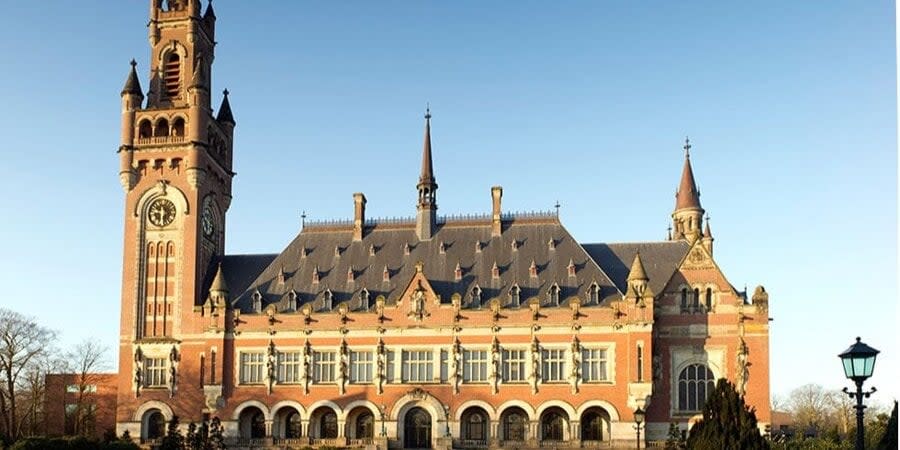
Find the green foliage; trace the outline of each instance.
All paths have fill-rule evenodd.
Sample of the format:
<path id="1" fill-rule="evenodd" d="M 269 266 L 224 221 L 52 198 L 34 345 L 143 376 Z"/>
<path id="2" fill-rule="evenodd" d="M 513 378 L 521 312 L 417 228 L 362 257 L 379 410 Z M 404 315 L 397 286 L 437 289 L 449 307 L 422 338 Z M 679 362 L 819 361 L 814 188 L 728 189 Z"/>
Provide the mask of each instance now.
<path id="1" fill-rule="evenodd" d="M 667 439 L 665 446 L 665 450 L 682 450 L 686 449 L 686 443 L 682 436 L 681 430 L 677 423 L 671 422 L 669 427 Z"/>
<path id="2" fill-rule="evenodd" d="M 693 450 L 710 450 L 733 449 L 751 450 L 770 449 L 769 444 L 759 432 L 755 412 L 745 404 L 743 397 L 736 392 L 733 384 L 725 379 L 719 379 L 715 389 L 708 398 L 703 409 L 703 417 L 692 429 L 687 442 L 687 447 Z"/>
<path id="3" fill-rule="evenodd" d="M 875 448 L 878 450 L 890 450 L 898 448 L 898 402 L 895 400 L 893 410 L 887 423 L 886 428 L 880 440 Z"/>
<path id="4" fill-rule="evenodd" d="M 224 434 L 224 430 L 220 420 L 217 416 L 212 418 L 209 428 L 209 436 L 206 444 L 203 450 L 224 450 L 227 448 L 225 443 Z"/>
<path id="5" fill-rule="evenodd" d="M 167 426 L 167 432 L 160 445 L 158 450 L 184 450 L 184 437 L 179 429 L 179 419 L 177 415 L 173 415 Z"/>
<path id="6" fill-rule="evenodd" d="M 132 442 L 114 441 L 107 443 L 81 437 L 74 438 L 31 438 L 20 440 L 8 449 L 11 450 L 139 450 L 138 446 Z"/>

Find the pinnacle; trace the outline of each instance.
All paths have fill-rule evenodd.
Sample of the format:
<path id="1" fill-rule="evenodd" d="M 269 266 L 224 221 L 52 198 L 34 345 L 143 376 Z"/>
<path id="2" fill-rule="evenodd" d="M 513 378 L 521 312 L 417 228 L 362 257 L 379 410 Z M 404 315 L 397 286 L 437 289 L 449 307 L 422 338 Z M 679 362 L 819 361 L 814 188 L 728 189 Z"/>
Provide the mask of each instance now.
<path id="1" fill-rule="evenodd" d="M 628 281 L 637 280 L 642 280 L 646 281 L 649 280 L 640 257 L 640 253 L 636 253 L 632 264 L 631 269 L 627 278 Z"/>
<path id="2" fill-rule="evenodd" d="M 143 95 L 138 76 L 136 70 L 137 63 L 133 58 L 130 62 L 131 68 L 128 77 L 121 93 L 123 96 L 128 94 L 137 96 L 143 98 Z"/>

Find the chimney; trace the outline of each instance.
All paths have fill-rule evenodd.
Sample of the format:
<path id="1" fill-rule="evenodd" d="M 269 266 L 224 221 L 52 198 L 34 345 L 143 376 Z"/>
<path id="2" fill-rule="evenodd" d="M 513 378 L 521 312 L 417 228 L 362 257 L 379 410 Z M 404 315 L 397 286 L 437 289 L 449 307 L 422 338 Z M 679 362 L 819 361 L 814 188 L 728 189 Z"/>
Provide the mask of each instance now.
<path id="1" fill-rule="evenodd" d="M 353 193 L 354 205 L 354 218 L 353 241 L 361 241 L 363 238 L 363 232 L 365 224 L 365 207 L 367 201 L 363 193 Z"/>
<path id="2" fill-rule="evenodd" d="M 502 229 L 501 212 L 502 186 L 494 186 L 491 188 L 492 202 L 492 224 L 491 233 L 492 237 L 497 237 L 501 235 Z"/>

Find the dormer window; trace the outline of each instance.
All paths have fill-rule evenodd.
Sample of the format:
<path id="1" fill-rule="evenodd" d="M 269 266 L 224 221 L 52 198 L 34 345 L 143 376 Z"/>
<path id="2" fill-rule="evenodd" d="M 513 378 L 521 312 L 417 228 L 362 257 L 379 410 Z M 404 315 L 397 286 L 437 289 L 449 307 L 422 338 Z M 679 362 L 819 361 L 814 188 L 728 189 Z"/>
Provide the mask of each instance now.
<path id="1" fill-rule="evenodd" d="M 349 283 L 353 283 L 355 280 L 355 274 L 352 268 L 353 267 L 348 267 L 347 276 L 347 282 Z"/>
<path id="2" fill-rule="evenodd" d="M 383 282 L 389 282 L 390 280 L 390 272 L 387 266 L 385 264 L 383 271 Z"/>
<path id="3" fill-rule="evenodd" d="M 410 255 L 410 246 L 408 243 L 404 243 L 403 248 L 403 254 L 406 256 Z"/>
<path id="4" fill-rule="evenodd" d="M 333 295 L 330 289 L 326 289 L 324 293 L 323 299 L 324 309 L 327 310 L 331 310 L 333 306 Z"/>
<path id="5" fill-rule="evenodd" d="M 600 288 L 597 283 L 593 283 L 589 288 L 588 295 L 589 293 L 589 302 L 592 304 L 599 304 L 600 292 Z"/>
<path id="6" fill-rule="evenodd" d="M 170 52 L 165 58 L 163 72 L 163 91 L 167 98 L 174 99 L 180 97 L 181 88 L 180 84 L 181 66 L 181 57 L 175 52 Z"/>
<path id="7" fill-rule="evenodd" d="M 253 294 L 251 296 L 251 307 L 253 311 L 257 313 L 261 312 L 262 306 L 261 308 L 262 300 L 262 294 L 258 290 L 254 290 Z"/>
<path id="8" fill-rule="evenodd" d="M 554 283 L 550 288 L 548 292 L 549 301 L 552 305 L 557 306 L 559 305 L 560 287 Z"/>
<path id="9" fill-rule="evenodd" d="M 499 279 L 500 277 L 500 270 L 496 262 L 494 262 L 491 271 L 492 279 Z"/>
<path id="10" fill-rule="evenodd" d="M 341 255 L 341 250 L 342 250 L 340 246 L 335 246 L 334 251 L 334 257 L 339 258 Z"/>
<path id="11" fill-rule="evenodd" d="M 480 241 L 476 241 L 475 244 L 475 252 L 477 253 L 481 253 L 483 247 L 481 242 Z"/>
<path id="12" fill-rule="evenodd" d="M 480 307 L 482 302 L 482 291 L 480 287 L 476 285 L 473 289 L 472 292 L 472 304 L 477 306 Z"/>
<path id="13" fill-rule="evenodd" d="M 512 240 L 511 245 L 511 250 L 514 251 L 514 252 L 518 250 L 519 244 L 517 241 L 518 240 Z"/>
<path id="14" fill-rule="evenodd" d="M 439 253 L 441 254 L 445 254 L 446 252 L 446 246 L 444 242 L 440 242 L 439 247 Z"/>
<path id="15" fill-rule="evenodd" d="M 316 266 L 312 274 L 312 283 L 317 285 L 320 281 L 320 273 L 319 268 L 320 267 Z"/>
<path id="16" fill-rule="evenodd" d="M 288 308 L 291 310 L 296 310 L 297 306 L 297 300 L 298 296 L 297 292 L 293 289 L 292 289 L 288 292 L 287 296 L 288 300 Z"/>
<path id="17" fill-rule="evenodd" d="M 555 250 L 556 246 L 556 242 L 555 240 L 551 238 L 548 242 L 548 249 L 551 250 Z"/>
<path id="18" fill-rule="evenodd" d="M 509 289 L 510 304 L 513 306 L 520 306 L 520 295 L 521 291 L 518 285 L 514 285 Z"/>
<path id="19" fill-rule="evenodd" d="M 529 276 L 532 278 L 537 278 L 538 276 L 538 269 L 535 260 L 532 259 L 531 263 L 529 267 Z"/>
<path id="20" fill-rule="evenodd" d="M 567 272 L 569 277 L 575 277 L 576 275 L 576 267 L 573 260 L 571 258 L 570 260 L 567 267 Z"/>
<path id="21" fill-rule="evenodd" d="M 364 288 L 359 294 L 360 302 L 360 307 L 364 310 L 368 311 L 371 307 L 370 300 L 370 296 L 369 292 Z"/>
<path id="22" fill-rule="evenodd" d="M 277 282 L 279 285 L 283 285 L 286 281 L 286 277 L 285 272 L 283 266 L 279 269 L 279 271 L 277 275 Z"/>
<path id="23" fill-rule="evenodd" d="M 375 256 L 376 250 L 374 245 L 370 245 L 369 250 L 369 256 Z"/>
<path id="24" fill-rule="evenodd" d="M 300 258 L 303 259 L 307 257 L 308 251 L 304 246 L 300 251 Z"/>
<path id="25" fill-rule="evenodd" d="M 463 272 L 461 267 L 459 263 L 457 263 L 455 268 L 454 271 L 454 278 L 457 282 L 462 280 Z"/>

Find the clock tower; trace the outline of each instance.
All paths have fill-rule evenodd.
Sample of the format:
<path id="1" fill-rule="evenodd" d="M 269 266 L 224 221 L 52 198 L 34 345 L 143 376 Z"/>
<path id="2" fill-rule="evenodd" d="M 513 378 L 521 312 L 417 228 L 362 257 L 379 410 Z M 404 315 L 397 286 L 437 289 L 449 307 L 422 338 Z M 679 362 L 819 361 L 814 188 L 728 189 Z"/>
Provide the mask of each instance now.
<path id="1" fill-rule="evenodd" d="M 184 370 L 176 375 L 185 342 L 183 336 L 194 333 L 195 309 L 205 301 L 202 285 L 210 279 L 215 262 L 224 252 L 225 218 L 231 199 L 234 120 L 225 90 L 217 115 L 211 109 L 212 69 L 215 53 L 215 15 L 211 3 L 202 11 L 201 0 L 150 0 L 149 40 L 150 46 L 148 92 L 143 92 L 137 66 L 133 60 L 122 94 L 122 109 L 119 178 L 125 193 L 124 252 L 120 345 L 120 373 L 135 374 L 135 380 L 122 380 L 119 387 L 120 399 L 140 397 L 142 388 L 157 387 L 174 397 L 188 372 Z M 155 387 L 140 375 L 149 371 L 142 365 L 155 358 L 165 361 L 167 375 Z M 145 395 L 154 395 L 151 388 Z"/>

